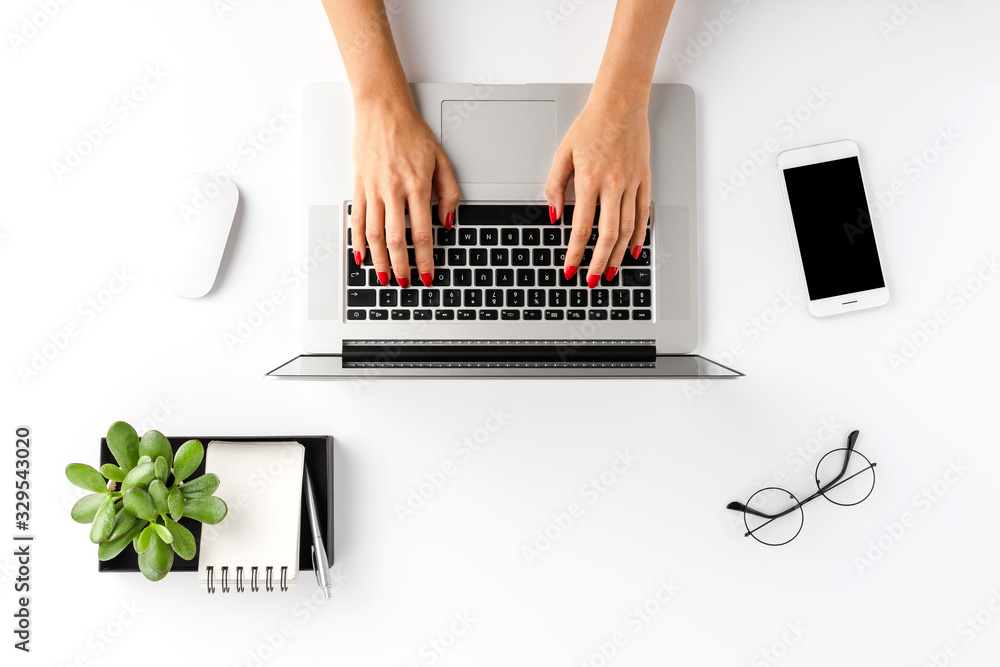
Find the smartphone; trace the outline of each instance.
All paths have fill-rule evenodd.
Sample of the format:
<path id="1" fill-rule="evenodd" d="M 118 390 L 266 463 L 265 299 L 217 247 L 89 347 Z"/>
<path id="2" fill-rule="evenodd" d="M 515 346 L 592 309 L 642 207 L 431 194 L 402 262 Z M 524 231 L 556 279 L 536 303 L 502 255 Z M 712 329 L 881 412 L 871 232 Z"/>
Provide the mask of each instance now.
<path id="1" fill-rule="evenodd" d="M 888 303 L 889 297 L 862 172 L 858 145 L 854 141 L 844 140 L 784 151 L 777 156 L 779 179 L 810 315 L 822 317 L 878 307 Z"/>

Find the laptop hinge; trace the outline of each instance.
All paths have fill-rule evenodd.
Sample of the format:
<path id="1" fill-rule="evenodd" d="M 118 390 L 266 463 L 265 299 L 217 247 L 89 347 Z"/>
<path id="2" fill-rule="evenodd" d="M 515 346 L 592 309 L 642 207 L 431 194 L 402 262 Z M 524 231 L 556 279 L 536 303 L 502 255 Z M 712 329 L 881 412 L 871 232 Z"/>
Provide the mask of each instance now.
<path id="1" fill-rule="evenodd" d="M 587 341 L 560 340 L 542 341 L 480 340 L 364 341 L 344 341 L 343 360 L 344 365 L 449 364 L 501 364 L 518 363 L 541 364 L 638 364 L 655 362 L 656 350 L 654 340 L 609 340 Z"/>

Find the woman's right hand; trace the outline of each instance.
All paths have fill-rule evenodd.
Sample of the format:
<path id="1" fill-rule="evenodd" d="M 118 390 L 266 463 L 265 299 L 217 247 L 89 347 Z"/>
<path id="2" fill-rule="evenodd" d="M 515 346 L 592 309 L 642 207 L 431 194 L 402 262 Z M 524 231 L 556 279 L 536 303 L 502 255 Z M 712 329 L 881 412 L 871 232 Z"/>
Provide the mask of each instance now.
<path id="1" fill-rule="evenodd" d="M 459 190 L 448 160 L 440 144 L 408 98 L 356 103 L 353 148 L 355 176 L 351 223 L 355 262 L 360 266 L 366 254 L 365 240 L 380 283 L 386 286 L 393 274 L 402 288 L 410 287 L 410 270 L 406 238 L 405 210 L 409 212 L 412 240 L 418 272 L 424 285 L 431 286 L 434 272 L 431 191 L 437 192 L 439 222 L 450 230 L 454 220 L 454 214 L 459 198 Z"/>

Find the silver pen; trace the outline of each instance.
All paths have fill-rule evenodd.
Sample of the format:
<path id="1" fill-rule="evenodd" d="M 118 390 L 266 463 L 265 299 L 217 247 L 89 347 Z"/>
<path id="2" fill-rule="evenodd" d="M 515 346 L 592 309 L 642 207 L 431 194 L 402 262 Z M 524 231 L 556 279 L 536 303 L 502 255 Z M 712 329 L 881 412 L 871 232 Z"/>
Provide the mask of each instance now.
<path id="1" fill-rule="evenodd" d="M 315 495 L 307 467 L 304 472 L 306 487 L 307 506 L 309 517 L 309 522 L 313 537 L 313 545 L 311 549 L 313 566 L 315 571 L 318 585 L 322 590 L 326 599 L 331 599 L 332 593 L 329 566 L 327 554 L 319 519 Z"/>

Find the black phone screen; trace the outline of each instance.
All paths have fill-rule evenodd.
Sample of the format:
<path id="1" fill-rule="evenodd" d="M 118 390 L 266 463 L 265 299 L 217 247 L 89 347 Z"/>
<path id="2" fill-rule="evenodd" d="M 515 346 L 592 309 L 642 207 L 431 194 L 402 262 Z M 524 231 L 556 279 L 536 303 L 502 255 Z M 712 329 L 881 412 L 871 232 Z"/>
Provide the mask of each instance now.
<path id="1" fill-rule="evenodd" d="M 816 300 L 885 287 L 885 284 L 857 157 L 849 157 L 820 163 L 785 169 L 783 172 L 810 300 Z"/>

